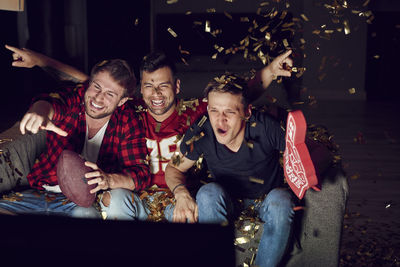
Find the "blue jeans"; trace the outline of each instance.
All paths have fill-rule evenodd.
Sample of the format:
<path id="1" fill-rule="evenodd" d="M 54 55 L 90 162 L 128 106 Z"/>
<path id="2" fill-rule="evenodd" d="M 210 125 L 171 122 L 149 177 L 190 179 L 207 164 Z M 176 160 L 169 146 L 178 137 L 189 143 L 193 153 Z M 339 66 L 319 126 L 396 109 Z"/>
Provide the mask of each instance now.
<path id="1" fill-rule="evenodd" d="M 264 223 L 264 230 L 260 242 L 256 259 L 255 264 L 261 267 L 268 266 L 277 266 L 284 255 L 289 239 L 291 233 L 292 223 L 294 215 L 292 197 L 290 191 L 282 188 L 275 188 L 269 192 L 263 201 L 255 205 L 256 212 L 258 212 L 260 218 Z M 196 201 L 198 205 L 199 213 L 199 223 L 224 223 L 233 220 L 234 208 L 233 201 L 223 187 L 216 183 L 210 183 L 201 187 L 196 196 Z M 253 200 L 245 199 L 244 204 L 248 206 L 255 203 Z"/>
<path id="2" fill-rule="evenodd" d="M 66 197 L 61 193 L 55 193 L 33 189 L 29 189 L 18 193 L 12 193 L 4 196 L 4 198 L 0 200 L 0 209 L 2 209 L 17 214 L 25 214 L 48 215 L 61 215 L 80 218 L 101 218 L 100 213 L 93 207 L 85 208 L 79 206 L 72 202 L 68 201 Z"/>
<path id="3" fill-rule="evenodd" d="M 109 191 L 110 195 L 110 205 L 106 206 L 100 201 L 101 208 L 106 214 L 106 220 L 146 220 L 148 216 L 149 211 L 146 205 L 145 201 L 141 200 L 139 196 L 135 193 L 127 189 L 120 189 L 113 189 Z"/>

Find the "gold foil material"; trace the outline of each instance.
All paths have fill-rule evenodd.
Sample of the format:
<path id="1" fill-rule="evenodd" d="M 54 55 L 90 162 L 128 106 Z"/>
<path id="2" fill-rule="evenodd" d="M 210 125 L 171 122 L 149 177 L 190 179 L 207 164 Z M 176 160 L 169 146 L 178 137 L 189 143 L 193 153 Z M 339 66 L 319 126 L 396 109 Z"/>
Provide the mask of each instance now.
<path id="1" fill-rule="evenodd" d="M 203 116 L 201 120 L 198 122 L 198 126 L 201 127 L 202 127 L 205 122 L 206 122 L 207 118 L 206 116 Z"/>
<path id="2" fill-rule="evenodd" d="M 302 14 L 300 15 L 303 20 L 307 22 L 309 21 L 309 20 L 305 14 Z"/>
<path id="3" fill-rule="evenodd" d="M 210 21 L 208 20 L 206 20 L 205 25 L 205 32 L 211 32 L 211 30 Z"/>
<path id="4" fill-rule="evenodd" d="M 349 23 L 347 19 L 346 18 L 343 22 L 344 30 L 345 35 L 346 35 L 350 34 L 350 30 Z"/>
<path id="5" fill-rule="evenodd" d="M 250 183 L 251 182 L 252 182 L 260 184 L 264 184 L 264 180 L 262 179 L 251 176 L 249 178 Z"/>
<path id="6" fill-rule="evenodd" d="M 238 237 L 240 238 L 236 238 L 235 241 L 235 245 L 245 244 L 246 243 L 250 242 L 250 239 L 246 237 Z"/>
<path id="7" fill-rule="evenodd" d="M 228 13 L 229 12 L 224 11 L 224 15 L 230 19 L 232 20 L 233 18 L 231 17 L 233 16 Z"/>
<path id="8" fill-rule="evenodd" d="M 171 28 L 170 27 L 166 30 L 175 38 L 178 36 L 175 31 Z"/>

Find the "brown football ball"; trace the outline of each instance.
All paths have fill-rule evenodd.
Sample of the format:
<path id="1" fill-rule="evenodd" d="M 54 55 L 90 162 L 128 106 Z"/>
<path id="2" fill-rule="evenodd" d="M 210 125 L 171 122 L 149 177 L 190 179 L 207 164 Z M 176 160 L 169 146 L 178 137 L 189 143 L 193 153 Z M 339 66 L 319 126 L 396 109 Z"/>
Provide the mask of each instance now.
<path id="1" fill-rule="evenodd" d="M 91 194 L 89 191 L 96 187 L 96 184 L 91 185 L 87 184 L 88 179 L 84 177 L 86 173 L 93 171 L 91 168 L 85 165 L 85 159 L 81 157 L 78 153 L 68 150 L 64 150 L 61 154 L 58 160 L 57 167 L 57 172 L 58 182 L 61 190 L 64 195 L 71 201 L 80 206 L 85 207 L 90 207 L 93 203 L 96 197 L 96 194 Z"/>

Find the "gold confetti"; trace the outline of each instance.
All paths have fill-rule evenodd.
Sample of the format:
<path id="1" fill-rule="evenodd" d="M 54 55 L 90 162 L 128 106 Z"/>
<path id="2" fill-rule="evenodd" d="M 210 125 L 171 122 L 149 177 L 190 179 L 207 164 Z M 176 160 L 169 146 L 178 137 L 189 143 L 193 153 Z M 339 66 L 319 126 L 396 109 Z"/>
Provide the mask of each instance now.
<path id="1" fill-rule="evenodd" d="M 250 176 L 249 179 L 250 182 L 252 182 L 260 184 L 264 184 L 264 180 L 262 179 Z"/>
<path id="2" fill-rule="evenodd" d="M 355 94 L 356 93 L 356 89 L 355 88 L 352 88 L 348 89 L 348 90 L 350 94 Z"/>
<path id="3" fill-rule="evenodd" d="M 210 21 L 206 20 L 205 25 L 205 32 L 211 32 L 211 30 Z"/>
<path id="4" fill-rule="evenodd" d="M 362 6 L 365 7 L 369 4 L 370 0 L 366 0 L 363 4 Z"/>
<path id="5" fill-rule="evenodd" d="M 269 5 L 269 2 L 264 2 L 260 3 L 260 6 L 263 7 Z"/>
<path id="6" fill-rule="evenodd" d="M 254 143 L 251 141 L 247 141 L 246 144 L 249 148 L 253 149 L 254 147 Z"/>
<path id="7" fill-rule="evenodd" d="M 289 44 L 287 40 L 288 39 L 283 39 L 283 41 L 282 41 L 286 49 L 289 45 Z"/>
<path id="8" fill-rule="evenodd" d="M 211 58 L 214 59 L 216 59 L 218 54 L 219 53 L 214 53 L 216 54 L 213 54 Z"/>
<path id="9" fill-rule="evenodd" d="M 181 54 L 185 54 L 190 55 L 190 52 L 186 50 L 183 50 L 181 46 L 180 44 L 178 48 Z"/>
<path id="10" fill-rule="evenodd" d="M 205 10 L 207 11 L 205 12 L 210 13 L 216 13 L 216 9 L 214 8 L 210 8 Z"/>
<path id="11" fill-rule="evenodd" d="M 249 22 L 249 18 L 247 17 L 240 17 L 240 22 Z"/>
<path id="12" fill-rule="evenodd" d="M 253 122 L 249 125 L 252 127 L 256 127 L 257 123 L 255 122 Z"/>
<path id="13" fill-rule="evenodd" d="M 249 242 L 250 241 L 249 238 L 245 237 L 240 237 L 235 239 L 235 243 L 236 245 L 239 244 L 244 244 Z"/>
<path id="14" fill-rule="evenodd" d="M 302 14 L 300 15 L 304 21 L 308 22 L 309 20 L 305 14 Z"/>
<path id="15" fill-rule="evenodd" d="M 189 15 L 192 14 L 192 11 L 186 11 L 185 15 Z"/>
<path id="16" fill-rule="evenodd" d="M 137 26 L 139 23 L 139 18 L 136 18 L 134 24 L 134 26 Z"/>
<path id="17" fill-rule="evenodd" d="M 374 55 L 373 58 L 378 59 L 381 57 L 378 55 Z"/>
<path id="18" fill-rule="evenodd" d="M 175 38 L 178 36 L 173 29 L 169 27 L 167 30 L 171 35 Z"/>
<path id="19" fill-rule="evenodd" d="M 207 118 L 206 116 L 203 116 L 201 120 L 199 121 L 198 126 L 201 127 L 202 127 L 205 122 L 206 122 Z"/>
<path id="20" fill-rule="evenodd" d="M 345 19 L 343 22 L 344 30 L 345 35 L 351 34 L 350 33 L 350 29 L 348 20 Z"/>
<path id="21" fill-rule="evenodd" d="M 167 4 L 174 4 L 178 2 L 178 0 L 167 0 Z"/>
<path id="22" fill-rule="evenodd" d="M 232 20 L 233 18 L 231 17 L 233 16 L 228 13 L 229 12 L 224 11 L 225 16 Z"/>
<path id="23" fill-rule="evenodd" d="M 202 132 L 200 132 L 200 134 L 196 136 L 194 136 L 190 139 L 185 142 L 187 145 L 193 144 L 192 143 L 197 141 L 202 138 L 205 134 Z"/>

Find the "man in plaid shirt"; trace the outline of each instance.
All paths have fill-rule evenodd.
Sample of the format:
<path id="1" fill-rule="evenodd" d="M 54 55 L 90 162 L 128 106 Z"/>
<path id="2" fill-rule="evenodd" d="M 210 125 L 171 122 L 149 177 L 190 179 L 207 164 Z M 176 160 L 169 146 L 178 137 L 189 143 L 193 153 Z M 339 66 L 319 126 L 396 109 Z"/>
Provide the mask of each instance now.
<path id="1" fill-rule="evenodd" d="M 87 184 L 97 184 L 91 193 L 102 191 L 110 192 L 116 198 L 107 197 L 101 204 L 101 208 L 106 211 L 112 205 L 116 205 L 121 200 L 117 197 L 120 192 L 143 189 L 149 185 L 149 168 L 145 160 L 147 152 L 144 131 L 136 113 L 125 105 L 136 84 L 136 79 L 130 67 L 125 61 L 117 59 L 100 62 L 93 68 L 88 83 L 81 84 L 74 88 L 55 94 L 39 96 L 34 102 L 21 121 L 20 128 L 23 135 L 28 131 L 36 134 L 40 130 L 46 130 L 46 152 L 42 153 L 30 172 L 27 176 L 31 189 L 16 194 L 17 198 L 5 197 L 0 202 L 0 211 L 12 213 L 66 214 L 75 217 L 99 217 L 100 213 L 93 207 L 87 208 L 79 207 L 74 203 L 68 201 L 59 188 L 56 172 L 58 158 L 62 151 L 66 149 L 74 151 L 80 154 L 87 160 L 85 164 L 94 170 L 86 174 L 85 178 L 91 178 Z M 142 211 L 139 207 L 137 211 L 139 219 Z M 110 212 L 109 218 L 114 218 Z"/>

